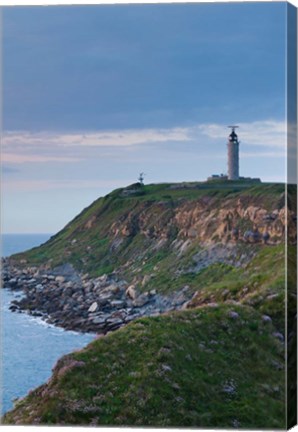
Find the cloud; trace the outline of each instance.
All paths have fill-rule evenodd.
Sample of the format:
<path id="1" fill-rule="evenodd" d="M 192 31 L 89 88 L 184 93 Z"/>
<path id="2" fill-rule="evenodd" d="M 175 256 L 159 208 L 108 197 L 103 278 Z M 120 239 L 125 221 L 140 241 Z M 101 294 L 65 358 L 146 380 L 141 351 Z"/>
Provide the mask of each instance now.
<path id="1" fill-rule="evenodd" d="M 99 156 L 97 149 L 101 151 L 100 156 L 110 160 L 121 157 L 121 152 L 127 151 L 126 159 L 131 156 L 134 151 L 148 145 L 153 149 L 163 148 L 167 153 L 184 152 L 190 151 L 202 155 L 202 151 L 213 157 L 215 156 L 211 145 L 216 144 L 226 143 L 229 132 L 225 124 L 197 124 L 186 127 L 139 129 L 107 130 L 99 131 L 83 131 L 59 132 L 55 133 L 46 131 L 35 132 L 25 131 L 8 131 L 3 134 L 2 143 L 2 161 L 9 164 L 42 163 L 74 163 Z M 241 142 L 246 148 L 251 145 L 256 147 L 256 152 L 242 153 L 240 157 L 283 157 L 286 144 L 286 126 L 283 121 L 265 120 L 251 123 L 240 123 L 239 136 Z"/>
<path id="2" fill-rule="evenodd" d="M 7 163 L 18 164 L 22 164 L 27 162 L 32 163 L 56 162 L 64 163 L 67 162 L 75 162 L 79 160 L 80 159 L 68 157 L 50 156 L 26 155 L 22 154 L 4 153 L 1 158 L 3 162 Z"/>
<path id="3" fill-rule="evenodd" d="M 155 142 L 176 141 L 184 141 L 190 139 L 187 128 L 177 128 L 167 129 L 143 129 L 93 132 L 93 131 L 65 133 L 36 132 L 8 132 L 4 134 L 3 141 L 3 148 L 9 148 L 12 146 L 27 146 L 32 147 L 53 145 L 63 147 L 83 146 L 108 147 L 122 147 L 138 145 L 145 143 Z"/>

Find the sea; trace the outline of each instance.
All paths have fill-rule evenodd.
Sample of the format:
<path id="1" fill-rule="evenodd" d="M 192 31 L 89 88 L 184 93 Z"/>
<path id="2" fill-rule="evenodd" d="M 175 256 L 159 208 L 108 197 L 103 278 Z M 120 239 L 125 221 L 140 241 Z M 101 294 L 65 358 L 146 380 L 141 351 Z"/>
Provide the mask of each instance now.
<path id="1" fill-rule="evenodd" d="M 48 324 L 39 318 L 35 318 L 25 313 L 12 312 L 8 309 L 11 301 L 19 297 L 22 293 L 15 293 L 8 289 L 0 289 L 1 299 L 1 330 L 0 339 L 1 355 L 0 362 L 1 378 L 0 382 L 1 396 L 1 415 L 13 408 L 14 401 L 26 395 L 29 391 L 46 382 L 50 377 L 53 366 L 61 356 L 85 346 L 95 338 L 95 334 L 87 334 L 69 331 Z M 48 240 L 51 234 L 4 234 L 1 238 L 1 256 L 9 256 L 14 253 L 24 251 L 41 244 Z"/>

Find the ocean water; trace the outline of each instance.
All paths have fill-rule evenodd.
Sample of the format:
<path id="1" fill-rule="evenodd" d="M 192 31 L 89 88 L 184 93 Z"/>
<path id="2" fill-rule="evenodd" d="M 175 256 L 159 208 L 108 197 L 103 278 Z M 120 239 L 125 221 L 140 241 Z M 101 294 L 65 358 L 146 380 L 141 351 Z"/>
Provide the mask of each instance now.
<path id="1" fill-rule="evenodd" d="M 65 330 L 47 324 L 39 318 L 34 318 L 24 313 L 10 312 L 9 307 L 11 301 L 22 294 L 5 289 L 1 289 L 1 367 L 2 371 L 1 388 L 1 414 L 13 408 L 13 400 L 24 396 L 32 389 L 46 382 L 51 375 L 51 371 L 57 360 L 63 355 L 85 346 L 94 339 L 95 334 L 84 334 Z M 51 236 L 46 234 L 18 235 L 11 234 L 2 236 L 2 256 L 8 256 L 14 253 L 19 252 L 38 245 L 46 241 Z"/>
<path id="2" fill-rule="evenodd" d="M 4 234 L 1 238 L 1 255 L 5 257 L 5 256 L 9 256 L 15 253 L 21 252 L 42 244 L 48 240 L 51 236 L 51 234 Z"/>

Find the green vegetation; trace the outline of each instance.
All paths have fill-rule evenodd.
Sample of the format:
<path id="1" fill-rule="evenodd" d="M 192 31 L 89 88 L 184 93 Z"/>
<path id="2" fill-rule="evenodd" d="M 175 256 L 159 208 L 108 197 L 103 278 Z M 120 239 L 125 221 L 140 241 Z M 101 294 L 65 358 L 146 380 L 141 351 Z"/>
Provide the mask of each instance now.
<path id="1" fill-rule="evenodd" d="M 142 319 L 92 343 L 85 349 L 62 358 L 58 363 L 50 382 L 32 391 L 26 399 L 18 402 L 16 408 L 4 417 L 5 424 L 14 423 L 19 420 L 22 424 L 127 425 L 166 427 L 174 426 L 178 427 L 265 428 L 285 428 L 284 395 L 284 373 L 279 367 L 284 361 L 282 343 L 271 335 L 274 329 L 271 323 L 264 323 L 259 315 L 250 308 L 237 306 L 222 306 L 218 308 L 206 307 L 198 310 L 181 312 L 153 318 Z"/>
<path id="2" fill-rule="evenodd" d="M 92 343 L 82 351 L 68 355 L 59 361 L 50 381 L 32 392 L 3 418 L 6 424 L 28 424 L 119 425 L 169 427 L 203 427 L 276 429 L 285 427 L 285 382 L 283 337 L 285 325 L 285 264 L 284 225 L 272 215 L 285 207 L 285 187 L 280 184 L 260 184 L 252 182 L 211 182 L 203 183 L 163 184 L 142 186 L 132 185 L 125 189 L 119 189 L 96 201 L 41 247 L 12 257 L 16 261 L 26 260 L 26 265 L 48 264 L 52 267 L 67 262 L 72 263 L 78 270 L 93 276 L 117 271 L 118 276 L 135 285 L 139 292 L 154 290 L 165 296 L 184 289 L 192 296 L 187 310 L 139 320 Z M 242 239 L 232 238 L 232 229 L 236 227 L 240 233 L 254 229 L 255 219 L 251 215 L 262 209 L 258 220 L 262 227 L 271 226 L 271 244 L 247 243 Z M 288 314 L 294 317 L 296 304 L 296 277 L 294 272 L 287 274 L 288 290 Z M 296 234 L 295 226 L 288 231 L 288 264 L 295 267 L 297 247 L 290 243 Z M 289 208 L 295 208 L 296 199 L 293 193 L 289 199 Z"/>
<path id="3" fill-rule="evenodd" d="M 284 332 L 285 324 L 285 257 L 284 244 L 279 246 L 262 248 L 250 262 L 243 268 L 239 268 L 229 267 L 223 264 L 212 266 L 204 270 L 196 276 L 197 284 L 197 294 L 192 301 L 191 305 L 194 307 L 200 305 L 211 302 L 225 302 L 230 300 L 234 300 L 249 305 L 270 316 L 280 331 Z M 290 246 L 289 250 L 293 252 L 294 248 Z"/>
<path id="4" fill-rule="evenodd" d="M 165 245 L 164 250 L 168 249 L 170 241 L 176 238 L 178 231 L 173 219 L 175 215 L 175 210 L 185 203 L 194 203 L 209 200 L 210 211 L 221 208 L 224 201 L 231 206 L 236 205 L 238 199 L 242 199 L 243 205 L 261 205 L 265 208 L 273 208 L 278 207 L 280 201 L 284 202 L 284 185 L 276 184 L 258 184 L 238 181 L 217 183 L 212 182 L 179 184 L 175 185 L 165 184 L 147 185 L 142 188 L 142 195 L 137 188 L 136 193 L 128 196 L 123 195 L 125 189 L 119 189 L 96 201 L 85 209 L 62 230 L 42 246 L 31 250 L 23 254 L 14 255 L 16 260 L 25 259 L 32 264 L 37 265 L 46 263 L 54 267 L 65 262 L 70 262 L 78 269 L 95 276 L 117 269 L 131 260 L 140 262 L 150 250 L 150 233 L 154 233 L 155 237 L 162 233 L 166 235 L 169 242 Z M 239 218 L 238 225 L 242 230 L 251 229 L 252 225 L 250 220 L 246 218 Z M 140 233 L 140 218 L 145 219 L 147 237 Z M 117 243 L 116 229 L 128 228 L 126 232 Z M 151 249 L 151 255 L 156 251 Z M 199 242 L 196 247 L 200 247 Z"/>

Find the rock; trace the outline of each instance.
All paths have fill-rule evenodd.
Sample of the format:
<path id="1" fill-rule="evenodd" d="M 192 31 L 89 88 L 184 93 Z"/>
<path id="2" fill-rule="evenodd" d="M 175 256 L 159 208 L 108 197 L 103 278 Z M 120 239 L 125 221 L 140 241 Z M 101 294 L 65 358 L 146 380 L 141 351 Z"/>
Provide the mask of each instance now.
<path id="1" fill-rule="evenodd" d="M 114 297 L 112 292 L 108 292 L 106 293 L 102 293 L 98 296 L 98 300 L 100 303 L 105 302 L 109 300 Z"/>
<path id="2" fill-rule="evenodd" d="M 28 280 L 28 284 L 32 284 L 36 283 L 36 279 L 34 278 L 32 278 Z"/>
<path id="3" fill-rule="evenodd" d="M 83 287 L 86 289 L 93 289 L 94 287 L 94 282 L 89 280 L 84 280 L 82 277 L 83 281 Z"/>
<path id="4" fill-rule="evenodd" d="M 122 300 L 114 300 L 110 302 L 111 307 L 114 307 L 118 309 L 123 308 L 125 306 L 125 302 Z"/>
<path id="5" fill-rule="evenodd" d="M 106 321 L 111 324 L 121 323 L 124 321 L 119 317 L 113 317 L 109 316 Z"/>
<path id="6" fill-rule="evenodd" d="M 156 289 L 153 289 L 149 291 L 150 296 L 155 296 L 157 293 Z"/>
<path id="7" fill-rule="evenodd" d="M 284 336 L 279 332 L 274 332 L 272 335 L 276 338 L 280 340 L 282 343 L 284 340 Z"/>
<path id="8" fill-rule="evenodd" d="M 124 320 L 127 324 L 128 323 L 136 319 L 136 316 L 132 315 L 128 315 L 130 316 L 126 316 Z"/>
<path id="9" fill-rule="evenodd" d="M 92 312 L 90 313 L 96 312 L 98 308 L 98 304 L 97 302 L 93 302 L 91 306 L 89 307 L 88 312 Z"/>
<path id="10" fill-rule="evenodd" d="M 130 299 L 135 300 L 137 296 L 137 292 L 135 286 L 136 285 L 130 285 L 126 290 L 126 294 Z"/>
<path id="11" fill-rule="evenodd" d="M 141 285 L 142 283 L 142 287 L 143 287 L 150 281 L 151 277 L 150 275 L 145 275 L 143 278 Z"/>
<path id="12" fill-rule="evenodd" d="M 119 286 L 115 284 L 112 284 L 105 288 L 105 291 L 108 291 L 114 294 L 118 293 L 120 290 Z"/>
<path id="13" fill-rule="evenodd" d="M 274 294 L 267 296 L 266 300 L 267 298 L 267 300 L 271 300 L 278 297 L 278 294 Z"/>
<path id="14" fill-rule="evenodd" d="M 161 366 L 163 371 L 168 372 L 172 371 L 172 369 L 169 365 L 165 364 L 162 364 Z"/>
<path id="15" fill-rule="evenodd" d="M 108 276 L 105 274 L 101 276 L 96 279 L 100 282 L 101 282 L 105 283 L 107 280 Z"/>
<path id="16" fill-rule="evenodd" d="M 186 310 L 187 309 L 189 304 L 190 304 L 190 301 L 186 301 L 186 302 L 182 304 L 181 309 L 182 310 Z"/>
<path id="17" fill-rule="evenodd" d="M 230 293 L 231 292 L 227 289 L 226 289 L 222 292 L 222 296 L 225 300 L 227 297 Z"/>
<path id="18" fill-rule="evenodd" d="M 37 289 L 35 290 L 41 291 L 39 290 L 43 290 L 43 285 L 41 284 L 37 284 L 35 288 Z"/>
<path id="19" fill-rule="evenodd" d="M 228 314 L 229 317 L 233 319 L 237 319 L 239 318 L 239 314 L 237 312 L 233 311 L 229 311 Z"/>
<path id="20" fill-rule="evenodd" d="M 9 279 L 8 283 L 11 285 L 16 285 L 17 283 L 17 279 L 16 278 L 13 278 Z"/>
<path id="21" fill-rule="evenodd" d="M 56 276 L 55 281 L 61 284 L 65 282 L 65 277 L 63 276 Z"/>
<path id="22" fill-rule="evenodd" d="M 236 386 L 234 381 L 232 380 L 228 380 L 223 386 L 222 391 L 227 394 L 231 396 L 231 395 L 235 395 L 236 391 Z"/>
<path id="23" fill-rule="evenodd" d="M 264 323 L 268 322 L 272 322 L 271 316 L 270 318 L 268 315 L 264 315 L 262 316 L 262 320 Z"/>
<path id="24" fill-rule="evenodd" d="M 179 295 L 177 295 L 175 296 L 172 301 L 172 305 L 174 306 L 178 306 L 184 304 L 186 300 L 185 295 L 184 297 L 183 293 Z"/>
<path id="25" fill-rule="evenodd" d="M 149 301 L 149 299 L 147 295 L 143 294 L 142 294 L 133 301 L 133 306 L 136 307 L 141 307 L 148 303 Z"/>
<path id="26" fill-rule="evenodd" d="M 91 321 L 95 324 L 96 324 L 100 325 L 105 324 L 106 321 L 109 316 L 110 315 L 104 315 L 100 316 L 92 317 L 92 320 Z"/>

